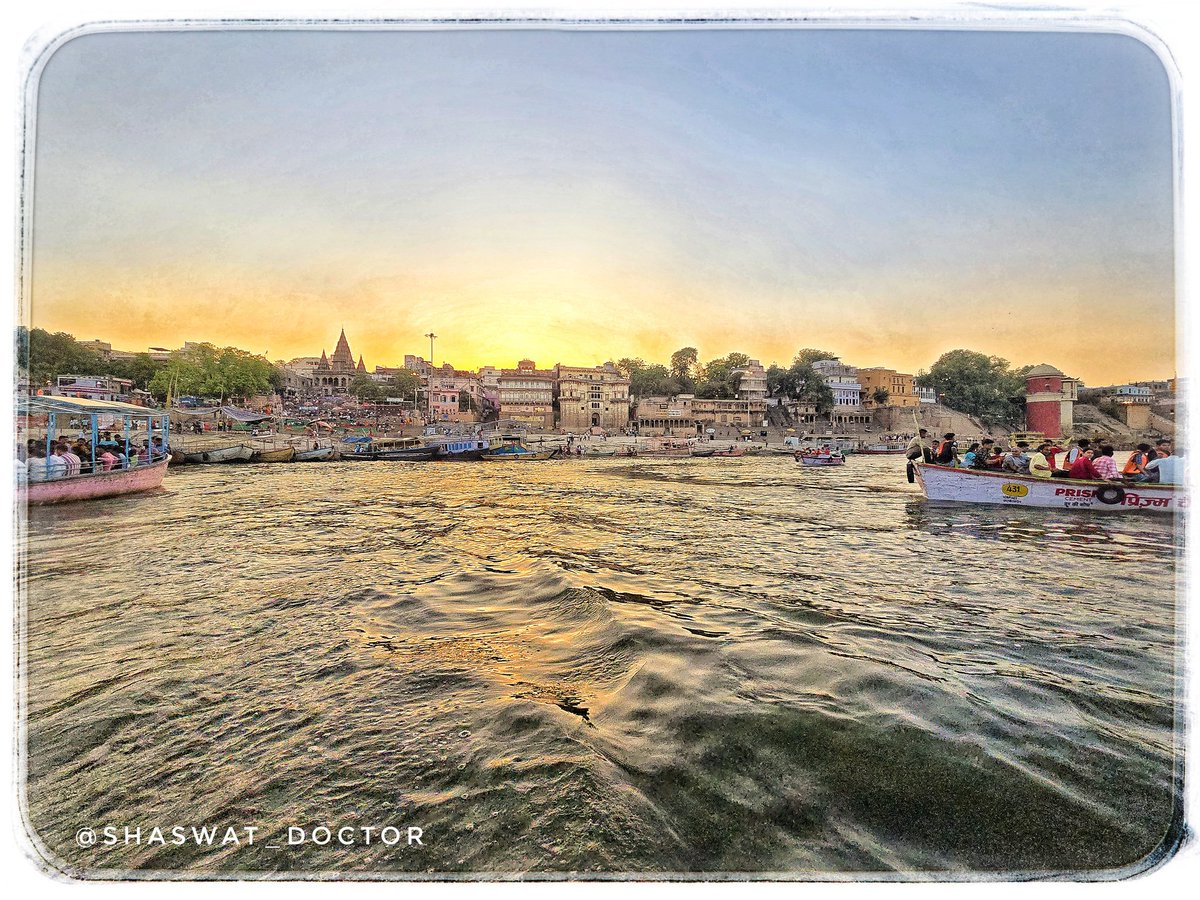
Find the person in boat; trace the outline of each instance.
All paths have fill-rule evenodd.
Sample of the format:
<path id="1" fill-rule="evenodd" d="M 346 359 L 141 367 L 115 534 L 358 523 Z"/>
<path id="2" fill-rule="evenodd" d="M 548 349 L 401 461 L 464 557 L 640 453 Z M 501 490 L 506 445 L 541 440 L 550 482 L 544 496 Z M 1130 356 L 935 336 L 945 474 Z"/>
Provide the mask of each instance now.
<path id="1" fill-rule="evenodd" d="M 987 469 L 995 466 L 991 461 L 996 451 L 994 441 L 989 438 L 983 438 L 975 448 L 973 462 L 970 467 L 977 469 Z M 963 465 L 967 465 L 965 456 Z"/>
<path id="2" fill-rule="evenodd" d="M 1052 477 L 1053 466 L 1048 456 L 1050 448 L 1054 445 L 1049 441 L 1043 441 L 1038 447 L 1035 452 L 1029 455 L 1028 462 L 1028 472 L 1032 477 L 1048 479 Z"/>
<path id="3" fill-rule="evenodd" d="M 1085 438 L 1073 442 L 1068 448 L 1063 464 L 1063 468 L 1069 471 L 1074 464 L 1084 452 L 1088 451 L 1091 442 Z"/>
<path id="4" fill-rule="evenodd" d="M 977 452 L 981 446 L 978 442 L 974 442 L 969 445 L 968 449 L 961 459 L 961 467 L 973 469 L 977 467 Z"/>
<path id="5" fill-rule="evenodd" d="M 927 463 L 933 462 L 933 454 L 931 449 L 928 444 L 928 431 L 924 428 L 920 428 L 918 435 L 911 439 L 906 449 L 906 458 L 911 461 L 921 460 Z"/>
<path id="6" fill-rule="evenodd" d="M 45 456 L 46 474 L 46 480 L 54 480 L 66 477 L 67 473 L 67 465 L 66 460 L 61 456 L 63 445 L 59 444 L 55 444 L 52 450 Z"/>
<path id="7" fill-rule="evenodd" d="M 97 462 L 103 472 L 110 472 L 119 462 L 118 457 L 112 453 L 111 448 L 105 447 L 102 454 L 97 457 Z"/>
<path id="8" fill-rule="evenodd" d="M 1021 440 L 1003 456 L 1002 469 L 1018 474 L 1029 474 L 1029 457 L 1028 452 L 1029 444 Z"/>
<path id="9" fill-rule="evenodd" d="M 1121 475 L 1125 480 L 1135 482 L 1143 482 L 1148 480 L 1148 476 L 1145 471 L 1146 464 L 1157 457 L 1156 451 L 1151 448 L 1149 444 L 1143 443 L 1137 445 L 1135 451 L 1130 457 L 1121 470 Z"/>
<path id="10" fill-rule="evenodd" d="M 1183 450 L 1172 451 L 1168 441 L 1167 456 L 1157 458 L 1148 462 L 1145 467 L 1145 473 L 1152 478 L 1157 477 L 1157 483 L 1164 484 L 1180 485 L 1185 484 L 1186 480 L 1183 465 Z"/>
<path id="11" fill-rule="evenodd" d="M 1155 445 L 1156 458 L 1166 458 L 1172 455 L 1172 442 L 1168 439 L 1163 438 L 1157 441 Z"/>
<path id="12" fill-rule="evenodd" d="M 1114 458 L 1114 448 L 1109 445 L 1103 445 L 1093 454 L 1093 466 L 1103 480 L 1121 480 Z"/>
<path id="13" fill-rule="evenodd" d="M 60 447 L 59 455 L 63 460 L 66 467 L 65 477 L 69 477 L 78 476 L 81 472 L 81 459 L 72 450 L 70 444 L 62 443 Z"/>
<path id="14" fill-rule="evenodd" d="M 42 482 L 48 479 L 45 452 L 40 446 L 35 446 L 31 440 L 27 453 L 26 468 L 28 482 Z"/>
<path id="15" fill-rule="evenodd" d="M 951 466 L 958 466 L 960 463 L 957 446 L 954 433 L 945 433 L 942 440 L 939 444 L 935 456 L 935 462 L 940 465 Z"/>
<path id="16" fill-rule="evenodd" d="M 1103 480 L 1093 464 L 1092 459 L 1094 451 L 1085 447 L 1070 468 L 1068 477 L 1072 479 L 1099 481 Z"/>

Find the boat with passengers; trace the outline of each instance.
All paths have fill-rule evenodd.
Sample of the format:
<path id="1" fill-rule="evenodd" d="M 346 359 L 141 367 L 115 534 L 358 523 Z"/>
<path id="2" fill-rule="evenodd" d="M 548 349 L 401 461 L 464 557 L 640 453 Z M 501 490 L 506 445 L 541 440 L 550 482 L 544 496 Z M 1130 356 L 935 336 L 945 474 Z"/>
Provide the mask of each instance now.
<path id="1" fill-rule="evenodd" d="M 970 503 L 1015 507 L 1034 507 L 1105 512 L 1138 511 L 1170 513 L 1187 507 L 1188 499 L 1184 487 L 1169 484 L 1098 481 L 1063 478 L 1041 478 L 1006 472 L 988 471 L 914 462 L 913 467 L 916 479 L 927 499 L 934 502 Z"/>
<path id="2" fill-rule="evenodd" d="M 526 445 L 521 437 L 516 435 L 506 435 L 501 437 L 499 445 L 492 447 L 482 454 L 480 458 L 486 461 L 536 461 L 552 459 L 561 455 L 562 449 L 560 445 L 548 450 L 534 450 Z"/>
<path id="3" fill-rule="evenodd" d="M 108 497 L 146 491 L 161 487 L 169 459 L 169 421 L 167 412 L 122 402 L 57 396 L 32 396 L 17 399 L 18 433 L 24 441 L 18 447 L 17 467 L 18 501 L 32 506 Z M 62 445 L 85 448 L 83 454 L 65 454 L 58 449 Z"/>

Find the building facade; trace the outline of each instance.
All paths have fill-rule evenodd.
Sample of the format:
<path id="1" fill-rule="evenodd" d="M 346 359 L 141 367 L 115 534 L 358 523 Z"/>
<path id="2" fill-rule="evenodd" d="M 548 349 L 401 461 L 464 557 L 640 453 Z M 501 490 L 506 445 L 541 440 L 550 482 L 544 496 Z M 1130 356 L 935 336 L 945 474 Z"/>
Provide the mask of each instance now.
<path id="1" fill-rule="evenodd" d="M 833 392 L 835 411 L 860 408 L 862 389 L 857 368 L 844 364 L 837 357 L 825 360 L 819 360 L 813 363 L 812 367 Z"/>
<path id="2" fill-rule="evenodd" d="M 1048 438 L 1070 437 L 1073 431 L 1073 405 L 1077 398 L 1078 380 L 1067 377 L 1058 369 L 1045 363 L 1034 367 L 1027 372 L 1025 405 L 1027 430 L 1041 432 Z"/>
<path id="3" fill-rule="evenodd" d="M 699 431 L 693 408 L 694 396 L 689 394 L 683 394 L 675 397 L 653 396 L 640 399 L 636 406 L 635 421 L 637 433 L 644 436 L 661 436 L 694 437 Z"/>
<path id="4" fill-rule="evenodd" d="M 327 396 L 348 393 L 355 376 L 360 373 L 366 374 L 366 367 L 361 355 L 356 365 L 343 328 L 332 356 L 327 356 L 324 350 L 311 375 L 314 392 Z"/>
<path id="5" fill-rule="evenodd" d="M 555 396 L 558 402 L 558 428 L 572 432 L 580 432 L 599 427 L 610 432 L 624 430 L 629 423 L 629 397 L 630 379 L 620 372 L 612 362 L 606 362 L 603 366 L 588 368 L 557 364 L 555 368 Z"/>
<path id="6" fill-rule="evenodd" d="M 914 389 L 914 376 L 888 369 L 886 367 L 858 368 L 858 379 L 861 386 L 862 406 L 869 409 L 881 406 L 907 408 L 919 406 L 921 400 Z M 874 395 L 879 388 L 887 391 L 888 395 L 886 402 L 879 404 L 875 402 Z"/>
<path id="7" fill-rule="evenodd" d="M 768 395 L 768 389 L 766 371 L 758 360 L 750 359 L 746 366 L 733 370 L 733 374 L 741 376 L 738 385 L 738 400 L 756 401 L 765 403 Z"/>
<path id="8" fill-rule="evenodd" d="M 475 372 L 456 370 L 451 364 L 444 364 L 441 368 L 433 370 L 428 379 L 428 408 L 430 421 L 442 423 L 475 423 L 481 420 L 483 413 L 483 391 L 479 377 Z"/>
<path id="9" fill-rule="evenodd" d="M 498 378 L 499 418 L 518 422 L 547 432 L 554 429 L 554 412 L 553 405 L 556 377 L 554 370 L 538 370 L 533 360 L 520 360 L 516 369 L 501 369 Z"/>

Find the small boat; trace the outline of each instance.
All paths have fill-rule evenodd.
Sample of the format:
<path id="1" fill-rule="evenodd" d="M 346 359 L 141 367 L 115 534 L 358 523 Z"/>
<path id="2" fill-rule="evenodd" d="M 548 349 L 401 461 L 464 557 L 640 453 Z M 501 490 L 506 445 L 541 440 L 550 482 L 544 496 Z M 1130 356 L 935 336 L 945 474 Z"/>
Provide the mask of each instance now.
<path id="1" fill-rule="evenodd" d="M 895 443 L 877 443 L 868 445 L 864 444 L 859 446 L 855 452 L 866 455 L 894 455 L 906 453 L 906 445 Z"/>
<path id="2" fill-rule="evenodd" d="M 57 424 L 82 419 L 88 422 L 92 434 L 97 435 L 102 421 L 123 420 L 123 444 L 132 445 L 131 426 L 135 420 L 145 419 L 147 451 L 148 457 L 125 468 L 114 467 L 107 471 L 103 471 L 103 461 L 96 456 L 98 446 L 93 442 L 91 458 L 80 460 L 85 473 L 55 478 L 20 481 L 17 490 L 18 501 L 30 505 L 44 505 L 115 496 L 152 490 L 161 486 L 169 463 L 170 452 L 167 448 L 169 421 L 167 412 L 120 402 L 53 396 L 38 396 L 18 399 L 17 413 L 24 418 L 25 433 L 37 427 L 40 433 L 34 439 L 35 453 L 46 454 L 46 440 L 59 432 Z M 154 449 L 151 437 L 159 439 L 160 449 Z M 45 429 L 40 428 L 43 418 Z"/>
<path id="3" fill-rule="evenodd" d="M 593 447 L 584 448 L 582 456 L 586 457 L 605 458 L 613 457 L 617 455 L 617 449 L 615 446 L 601 447 Z"/>
<path id="4" fill-rule="evenodd" d="M 189 452 L 185 453 L 186 458 L 189 463 L 210 463 L 248 461 L 252 459 L 254 452 L 253 448 L 239 444 L 237 445 L 196 452 Z"/>
<path id="5" fill-rule="evenodd" d="M 714 456 L 716 452 L 715 448 L 707 447 L 704 448 L 693 446 L 690 452 L 690 456 L 698 458 L 708 458 Z"/>
<path id="6" fill-rule="evenodd" d="M 487 439 L 476 437 L 469 438 L 425 438 L 425 445 L 436 449 L 436 459 L 452 461 L 478 461 L 489 448 L 490 443 Z"/>
<path id="7" fill-rule="evenodd" d="M 683 458 L 692 456 L 693 442 L 685 439 L 671 438 L 659 438 L 650 441 L 645 447 L 638 447 L 637 452 L 638 457 L 663 458 Z"/>
<path id="8" fill-rule="evenodd" d="M 556 447 L 550 450 L 541 450 L 535 451 L 524 445 L 520 438 L 510 436 L 502 438 L 502 445 L 488 450 L 482 454 L 481 458 L 486 461 L 531 461 L 546 460 L 557 457 L 561 454 L 562 447 Z"/>
<path id="9" fill-rule="evenodd" d="M 300 462 L 309 461 L 322 461 L 335 459 L 337 452 L 332 446 L 305 450 L 297 450 L 292 461 Z"/>
<path id="10" fill-rule="evenodd" d="M 406 438 L 367 438 L 347 438 L 345 442 L 353 447 L 353 451 L 341 453 L 341 459 L 359 461 L 426 461 L 434 459 L 438 454 L 438 447 L 425 445 L 420 439 L 414 437 Z"/>
<path id="11" fill-rule="evenodd" d="M 1188 496 L 1182 487 L 1149 483 L 1124 483 L 1109 481 L 1090 481 L 1061 478 L 1040 478 L 1010 473 L 1001 473 L 913 462 L 916 479 L 926 497 L 930 501 L 1114 512 L 1138 510 L 1151 512 L 1168 513 L 1188 508 Z"/>
<path id="12" fill-rule="evenodd" d="M 723 450 L 715 450 L 712 455 L 716 457 L 731 458 L 741 457 L 747 455 L 747 449 L 744 447 L 737 447 L 731 446 L 727 449 Z"/>
<path id="13" fill-rule="evenodd" d="M 266 449 L 255 449 L 250 462 L 263 463 L 292 462 L 296 454 L 296 448 L 292 446 L 282 448 Z"/>
<path id="14" fill-rule="evenodd" d="M 803 466 L 841 466 L 845 464 L 845 456 L 839 451 L 799 451 L 795 453 L 795 457 Z"/>

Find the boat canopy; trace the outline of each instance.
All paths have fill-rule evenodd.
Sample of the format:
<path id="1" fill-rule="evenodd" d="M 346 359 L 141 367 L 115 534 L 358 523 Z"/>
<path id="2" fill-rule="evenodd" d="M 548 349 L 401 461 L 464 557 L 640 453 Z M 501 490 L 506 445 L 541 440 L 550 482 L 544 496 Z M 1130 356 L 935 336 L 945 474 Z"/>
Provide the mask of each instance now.
<path id="1" fill-rule="evenodd" d="M 95 399 L 43 395 L 18 398 L 17 411 L 21 414 L 34 413 L 34 414 L 63 412 L 71 414 L 97 414 L 132 415 L 152 417 L 159 417 L 167 415 L 166 411 L 117 401 L 104 401 Z"/>
<path id="2" fill-rule="evenodd" d="M 171 413 L 182 418 L 195 418 L 220 415 L 229 420 L 242 423 L 253 423 L 273 419 L 273 414 L 256 413 L 252 411 L 239 409 L 231 406 L 223 406 L 219 407 L 213 407 L 189 409 L 185 408 L 173 408 Z"/>

